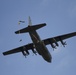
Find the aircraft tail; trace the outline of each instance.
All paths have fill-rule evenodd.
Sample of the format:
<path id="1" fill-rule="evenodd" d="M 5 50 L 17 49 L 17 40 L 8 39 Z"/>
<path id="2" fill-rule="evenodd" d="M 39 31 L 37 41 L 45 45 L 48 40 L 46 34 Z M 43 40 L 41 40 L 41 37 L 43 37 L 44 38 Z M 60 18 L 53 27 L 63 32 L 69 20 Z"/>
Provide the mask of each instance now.
<path id="1" fill-rule="evenodd" d="M 32 24 L 30 16 L 29 15 L 28 22 L 29 20 L 28 26 L 31 26 Z"/>
<path id="2" fill-rule="evenodd" d="M 29 16 L 29 22 L 28 27 L 21 29 L 15 32 L 17 34 L 19 34 L 29 32 L 33 31 L 45 26 L 47 24 L 45 23 L 34 25 L 32 26 L 31 18 Z"/>

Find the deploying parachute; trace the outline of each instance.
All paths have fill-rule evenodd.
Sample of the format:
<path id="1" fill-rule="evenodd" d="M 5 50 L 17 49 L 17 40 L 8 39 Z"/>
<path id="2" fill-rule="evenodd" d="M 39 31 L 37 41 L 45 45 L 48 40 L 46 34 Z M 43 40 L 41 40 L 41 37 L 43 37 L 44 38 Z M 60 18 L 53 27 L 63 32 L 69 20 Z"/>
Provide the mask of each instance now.
<path id="1" fill-rule="evenodd" d="M 21 19 L 18 23 L 20 26 L 20 23 L 25 23 L 25 21 L 21 21 Z"/>

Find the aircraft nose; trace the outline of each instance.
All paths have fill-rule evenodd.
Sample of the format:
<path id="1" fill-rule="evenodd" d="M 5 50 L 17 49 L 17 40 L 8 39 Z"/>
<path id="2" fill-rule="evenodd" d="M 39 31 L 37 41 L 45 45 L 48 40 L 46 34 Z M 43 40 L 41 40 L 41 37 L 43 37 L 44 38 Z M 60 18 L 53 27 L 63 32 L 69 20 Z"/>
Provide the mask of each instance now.
<path id="1" fill-rule="evenodd" d="M 52 61 L 52 56 L 50 54 L 47 60 L 47 62 L 51 63 Z"/>
<path id="2" fill-rule="evenodd" d="M 51 63 L 52 62 L 52 58 L 45 59 L 47 62 Z"/>
<path id="3" fill-rule="evenodd" d="M 50 64 L 52 61 L 52 59 L 47 60 Z"/>

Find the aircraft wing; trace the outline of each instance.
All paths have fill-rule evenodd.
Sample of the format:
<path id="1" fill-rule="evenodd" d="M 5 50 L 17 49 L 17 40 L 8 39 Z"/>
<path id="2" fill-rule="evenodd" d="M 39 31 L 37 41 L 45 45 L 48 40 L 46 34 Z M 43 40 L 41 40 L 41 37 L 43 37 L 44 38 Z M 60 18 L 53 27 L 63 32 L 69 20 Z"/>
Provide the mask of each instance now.
<path id="1" fill-rule="evenodd" d="M 25 45 L 11 50 L 4 52 L 3 51 L 3 55 L 7 55 L 20 52 L 32 49 L 33 47 L 33 43 L 31 43 L 26 45 Z M 24 48 L 25 48 L 25 49 L 24 50 Z"/>
<path id="2" fill-rule="evenodd" d="M 55 40 L 56 40 L 56 42 L 62 41 L 61 40 L 65 40 L 65 39 L 71 38 L 71 37 L 76 36 L 76 32 L 70 33 L 69 34 L 60 35 L 60 36 L 52 37 L 52 38 L 50 38 L 41 41 L 44 41 L 44 43 L 46 45 L 50 44 L 49 39 L 51 41 L 51 43 L 55 43 Z M 9 54 L 18 53 L 18 52 L 26 51 L 34 48 L 34 44 L 32 43 L 5 52 L 3 52 L 3 55 L 9 55 Z M 56 39 L 54 40 L 54 39 Z"/>
<path id="3" fill-rule="evenodd" d="M 45 45 L 47 45 L 50 44 L 49 40 L 51 41 L 51 43 L 55 43 L 55 40 L 56 40 L 56 42 L 62 41 L 61 40 L 64 40 L 73 37 L 73 36 L 76 36 L 76 32 L 73 32 L 68 34 L 60 35 L 60 36 L 52 37 L 52 38 L 48 38 L 48 39 L 43 40 Z M 54 40 L 54 39 L 56 39 Z"/>

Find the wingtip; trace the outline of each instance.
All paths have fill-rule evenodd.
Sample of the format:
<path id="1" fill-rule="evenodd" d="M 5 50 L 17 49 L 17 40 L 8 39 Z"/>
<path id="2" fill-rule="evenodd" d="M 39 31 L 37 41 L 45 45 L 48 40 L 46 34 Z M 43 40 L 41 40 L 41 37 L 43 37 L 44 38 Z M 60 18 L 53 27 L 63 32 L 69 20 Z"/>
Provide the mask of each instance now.
<path id="1" fill-rule="evenodd" d="M 17 31 L 16 30 L 15 34 L 19 34 L 21 32 Z"/>
<path id="2" fill-rule="evenodd" d="M 6 54 L 3 52 L 2 54 L 5 56 Z"/>
<path id="3" fill-rule="evenodd" d="M 14 33 L 17 34 L 17 32 Z"/>

